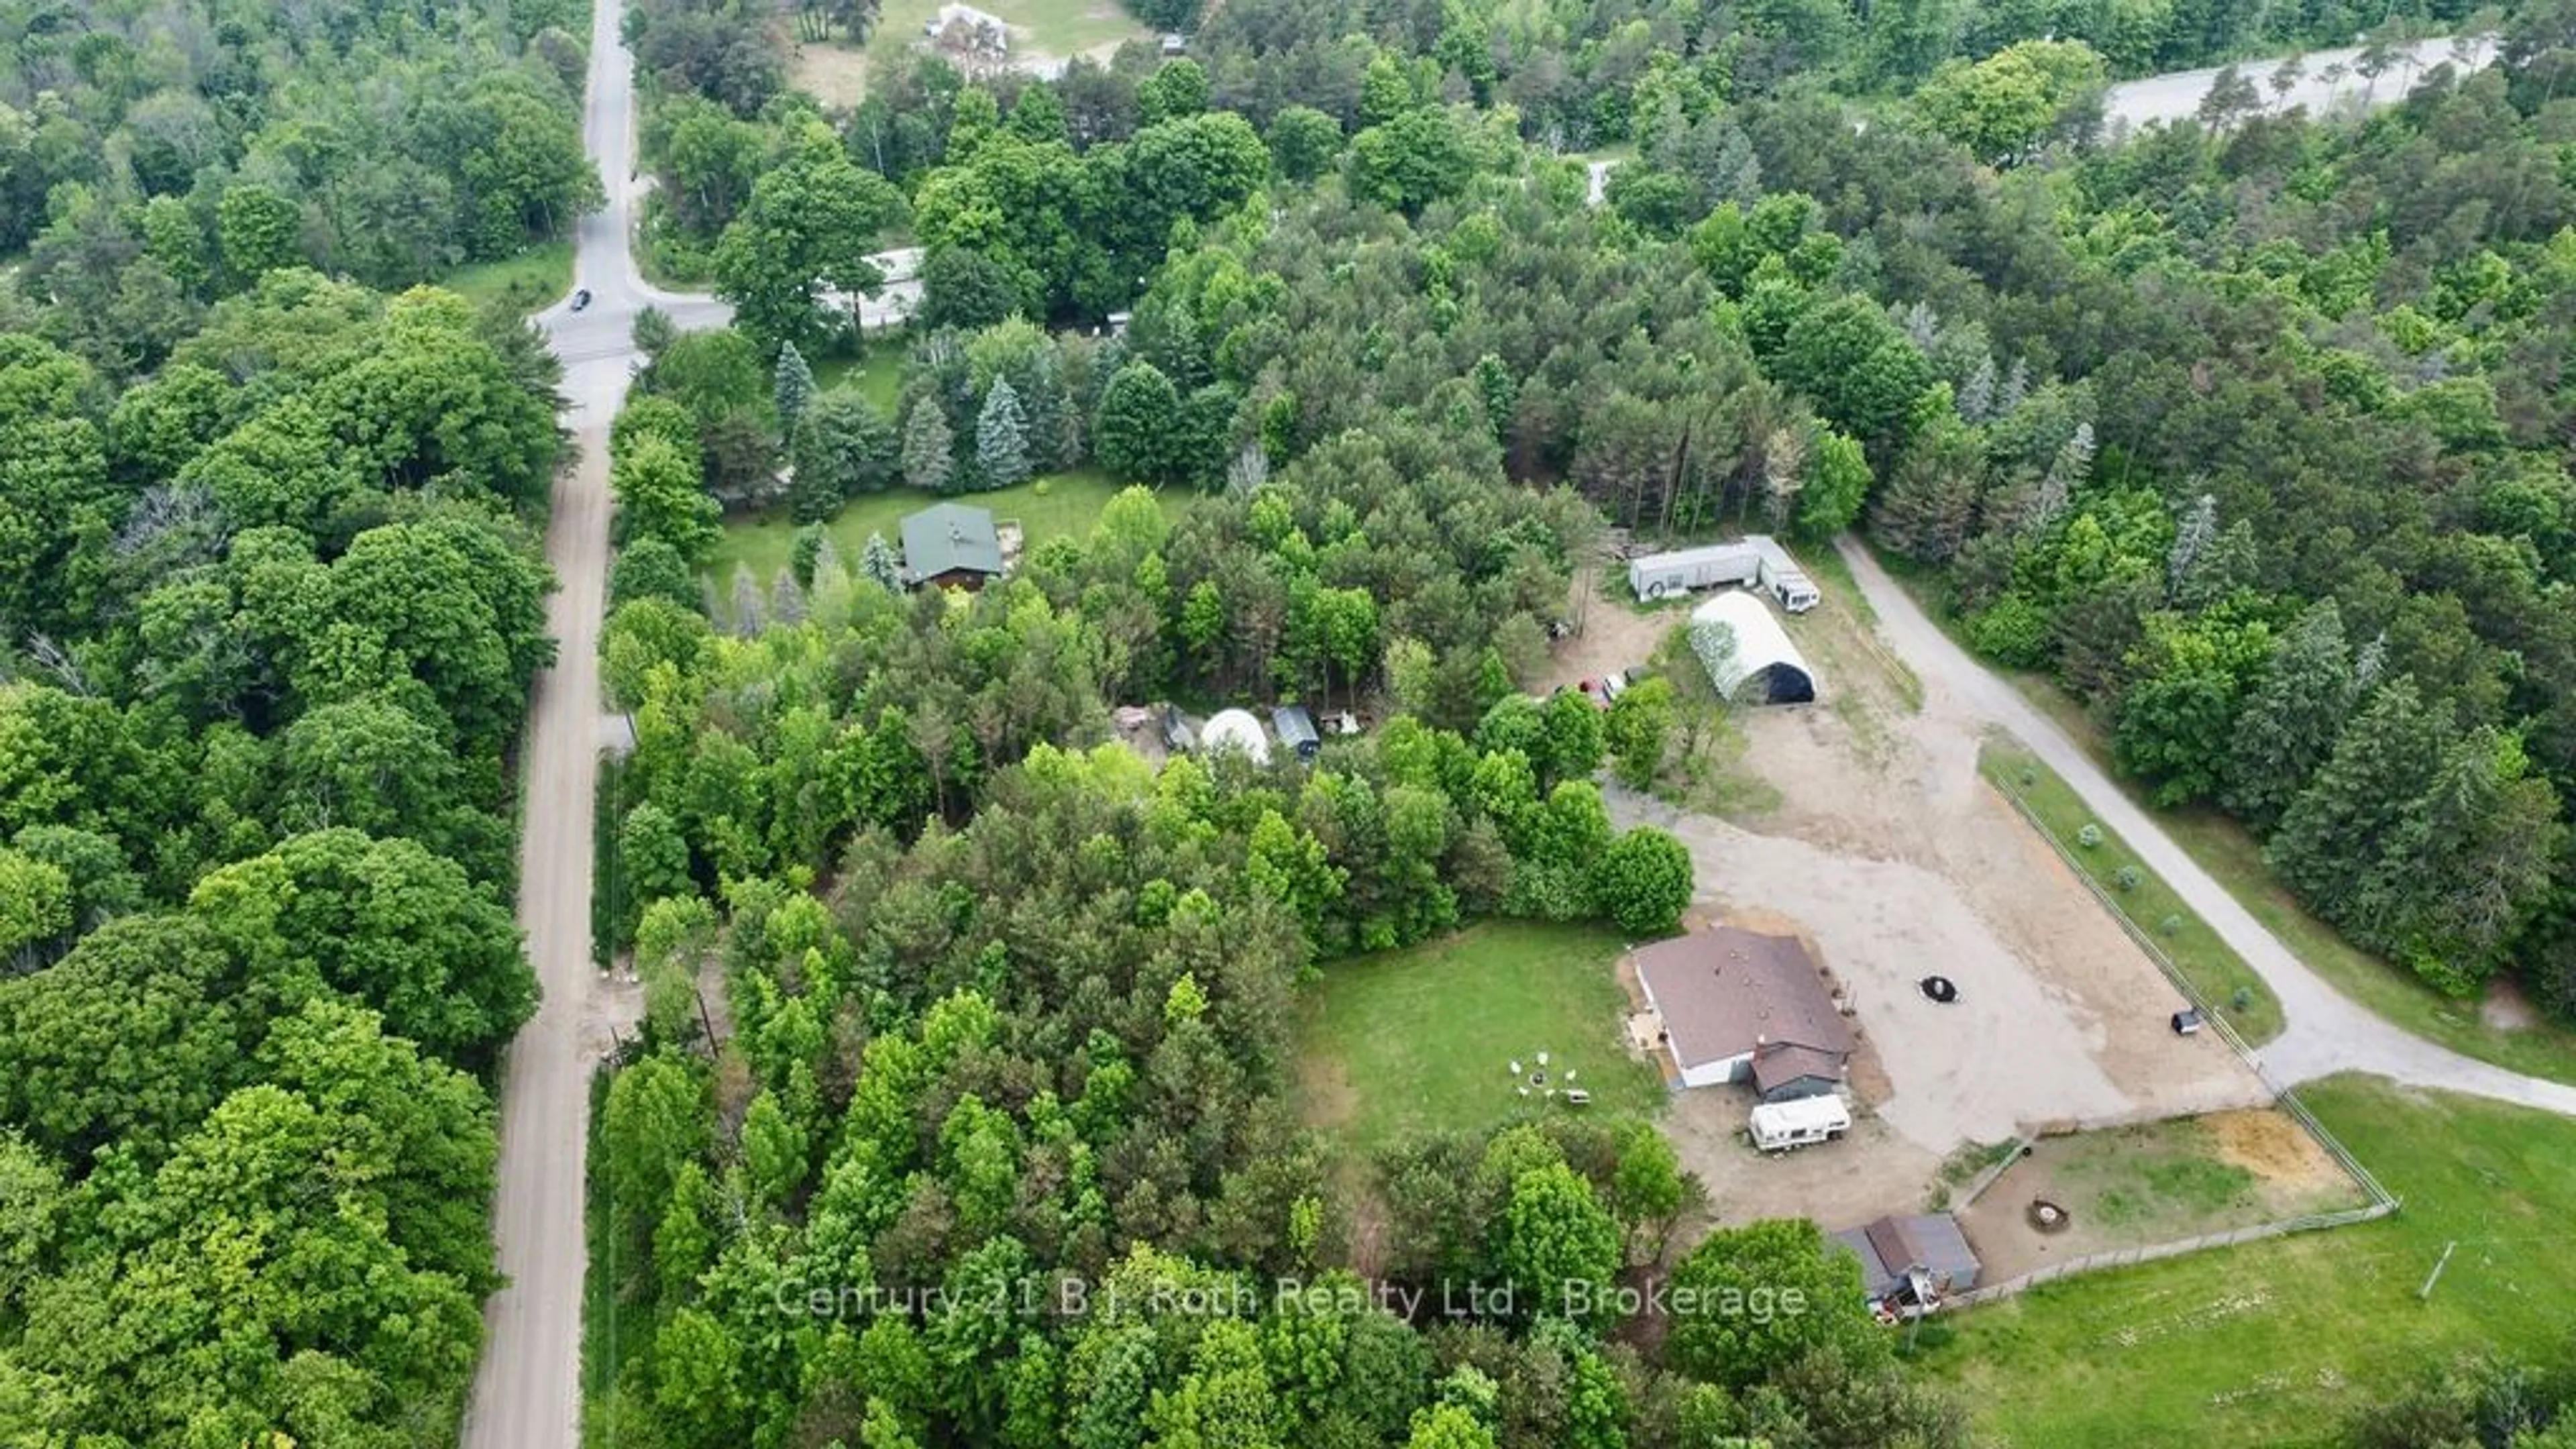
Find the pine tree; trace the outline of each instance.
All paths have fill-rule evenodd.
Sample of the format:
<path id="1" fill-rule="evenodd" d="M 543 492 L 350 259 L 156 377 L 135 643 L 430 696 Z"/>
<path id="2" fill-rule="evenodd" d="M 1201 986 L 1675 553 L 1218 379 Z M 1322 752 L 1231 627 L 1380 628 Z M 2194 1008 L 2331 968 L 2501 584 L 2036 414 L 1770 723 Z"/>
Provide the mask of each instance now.
<path id="1" fill-rule="evenodd" d="M 1985 423 L 1994 417 L 1994 403 L 1999 382 L 1995 364 L 1990 354 L 1981 358 L 1960 389 L 1957 404 L 1961 416 L 1972 423 Z"/>
<path id="2" fill-rule="evenodd" d="M 2167 564 L 2168 598 L 2179 598 L 2205 551 L 2211 547 L 2218 535 L 2217 509 L 2214 494 L 2202 493 L 2178 521 L 2175 539 L 2169 550 Z"/>
<path id="3" fill-rule="evenodd" d="M 2450 745 L 2430 786 L 2389 833 L 2380 858 L 2360 889 L 2352 923 L 2357 939 L 2404 963 L 2437 988 L 2467 997 L 2503 963 L 2508 947 L 2549 890 L 2552 862 L 2563 833 L 2557 793 L 2546 779 L 2535 776 L 2519 742 L 2489 726 Z"/>
<path id="4" fill-rule="evenodd" d="M 737 562 L 731 583 L 731 620 L 734 633 L 740 637 L 749 638 L 759 634 L 763 626 L 764 604 L 759 586 L 747 563 Z"/>
<path id="5" fill-rule="evenodd" d="M 2338 606 L 2330 597 L 2307 608 L 2276 646 L 2238 721 L 2220 799 L 2227 808 L 2259 833 L 2269 831 L 2331 753 L 2355 697 L 2353 659 Z"/>
<path id="6" fill-rule="evenodd" d="M 782 436 L 791 443 L 797 437 L 799 425 L 817 392 L 817 385 L 808 365 L 792 341 L 783 344 L 777 359 L 773 380 L 775 403 Z"/>
<path id="7" fill-rule="evenodd" d="M 976 436 L 976 456 L 982 483 L 986 488 L 1005 488 L 1025 480 L 1031 473 L 1025 421 L 1017 393 L 1007 377 L 995 376 L 978 417 Z"/>
<path id="8" fill-rule="evenodd" d="M 907 484 L 931 492 L 948 492 L 956 481 L 952 434 L 938 400 L 926 396 L 916 401 L 906 422 L 902 452 L 902 471 Z"/>
<path id="9" fill-rule="evenodd" d="M 1973 430 L 1953 419 L 1934 424 L 1911 443 L 1872 503 L 1871 532 L 1888 546 L 1921 562 L 1941 564 L 1953 557 L 1964 542 L 1973 517 L 1978 483 L 1982 476 L 1982 444 Z"/>
<path id="10" fill-rule="evenodd" d="M 865 544 L 860 564 L 860 573 L 890 592 L 899 592 L 901 588 L 900 571 L 895 553 L 882 533 L 872 533 Z"/>
<path id="11" fill-rule="evenodd" d="M 803 622 L 807 614 L 807 598 L 792 571 L 781 571 L 775 579 L 770 596 L 768 617 L 770 622 L 791 627 Z"/>
<path id="12" fill-rule="evenodd" d="M 2265 854 L 2285 882 L 2305 903 L 2332 922 L 2349 925 L 2355 921 L 2364 879 L 2376 867 L 2388 837 L 2429 789 L 2441 764 L 2451 724 L 2447 707 L 2427 708 L 2412 677 L 2401 675 L 2381 688 L 2339 737 L 2331 756 L 2289 806 Z"/>

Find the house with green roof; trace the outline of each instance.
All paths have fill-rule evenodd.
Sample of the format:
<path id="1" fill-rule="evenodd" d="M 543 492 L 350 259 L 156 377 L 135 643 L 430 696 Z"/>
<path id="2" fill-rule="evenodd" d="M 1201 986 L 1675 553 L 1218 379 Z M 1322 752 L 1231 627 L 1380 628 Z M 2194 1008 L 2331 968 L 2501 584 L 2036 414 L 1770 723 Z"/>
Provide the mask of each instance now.
<path id="1" fill-rule="evenodd" d="M 952 503 L 941 503 L 906 516 L 901 523 L 904 581 L 911 587 L 934 587 L 976 590 L 1004 573 L 1003 554 L 994 518 L 988 509 Z"/>

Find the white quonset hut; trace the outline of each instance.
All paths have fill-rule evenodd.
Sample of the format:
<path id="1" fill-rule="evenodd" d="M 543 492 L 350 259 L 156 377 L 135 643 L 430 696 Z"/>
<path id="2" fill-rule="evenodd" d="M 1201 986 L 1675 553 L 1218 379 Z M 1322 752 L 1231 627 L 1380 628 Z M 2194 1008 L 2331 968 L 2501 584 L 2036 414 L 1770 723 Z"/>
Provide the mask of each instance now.
<path id="1" fill-rule="evenodd" d="M 1212 716 L 1198 733 L 1199 753 L 1210 755 L 1228 751 L 1239 752 L 1257 765 L 1267 765 L 1269 758 L 1269 743 L 1265 732 L 1256 717 L 1243 709 L 1226 709 Z"/>
<path id="2" fill-rule="evenodd" d="M 1801 614 L 1820 600 L 1820 593 L 1781 544 L 1768 535 L 1749 535 L 1733 542 L 1638 557 L 1630 562 L 1629 578 L 1632 590 L 1639 599 L 1661 600 L 1704 588 L 1750 584 L 1768 593 L 1787 611 Z"/>
<path id="3" fill-rule="evenodd" d="M 1747 703 L 1772 704 L 1812 702 L 1817 696 L 1814 674 L 1777 619 L 1758 595 L 1733 591 L 1707 599 L 1693 610 L 1689 639 L 1720 693 L 1730 700 Z"/>

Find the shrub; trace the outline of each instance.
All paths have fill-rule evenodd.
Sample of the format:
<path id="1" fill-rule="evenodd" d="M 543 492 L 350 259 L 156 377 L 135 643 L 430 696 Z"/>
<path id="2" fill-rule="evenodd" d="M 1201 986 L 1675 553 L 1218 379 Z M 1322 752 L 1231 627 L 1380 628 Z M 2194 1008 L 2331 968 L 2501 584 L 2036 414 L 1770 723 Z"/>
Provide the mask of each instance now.
<path id="1" fill-rule="evenodd" d="M 2124 865 L 2115 872 L 2113 879 L 2117 888 L 2123 892 L 2131 892 L 2136 890 L 2142 882 L 2142 876 L 2136 867 Z"/>
<path id="2" fill-rule="evenodd" d="M 2087 823 L 2081 827 L 2077 833 L 2076 839 L 2079 846 L 2088 850 L 2096 848 L 2103 842 L 2103 833 L 2097 824 Z"/>

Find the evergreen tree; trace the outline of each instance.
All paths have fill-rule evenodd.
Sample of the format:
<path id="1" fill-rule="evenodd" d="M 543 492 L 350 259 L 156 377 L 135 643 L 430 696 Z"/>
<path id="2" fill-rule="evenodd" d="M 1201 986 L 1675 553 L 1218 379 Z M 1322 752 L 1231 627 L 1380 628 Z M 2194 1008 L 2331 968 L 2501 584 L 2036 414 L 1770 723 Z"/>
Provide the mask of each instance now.
<path id="1" fill-rule="evenodd" d="M 903 477 L 910 486 L 932 492 L 949 492 L 957 479 L 952 434 L 942 410 L 935 399 L 926 397 L 916 401 L 906 422 L 901 456 Z"/>
<path id="2" fill-rule="evenodd" d="M 736 636 L 747 638 L 756 636 L 763 627 L 764 602 L 758 584 L 747 563 L 738 562 L 731 579 L 731 625 Z"/>
<path id="3" fill-rule="evenodd" d="M 1977 484 L 1982 474 L 1982 445 L 1975 431 L 1952 418 L 1935 422 L 1909 445 L 1871 504 L 1871 531 L 1886 545 L 1923 563 L 1943 563 L 1955 555 L 1965 539 L 1974 514 Z"/>
<path id="4" fill-rule="evenodd" d="M 2343 731 L 2331 756 L 2289 806 L 2266 853 L 2285 883 L 2310 907 L 2339 925 L 2354 922 L 2364 879 L 2377 864 L 2390 835 L 2424 796 L 2440 767 L 2451 722 L 2447 706 L 2427 707 L 2412 677 L 2401 675 L 2380 689 L 2363 712 Z"/>
<path id="5" fill-rule="evenodd" d="M 1005 488 L 1025 480 L 1031 473 L 1025 421 L 1017 394 L 1007 377 L 995 376 L 978 416 L 976 435 L 976 456 L 981 482 L 987 488 Z"/>
<path id="6" fill-rule="evenodd" d="M 836 387 L 817 396 L 808 407 L 794 441 L 795 478 L 790 493 L 791 508 L 800 523 L 830 518 L 852 495 L 885 489 L 900 479 L 902 438 L 875 404 L 852 388 Z"/>
<path id="7" fill-rule="evenodd" d="M 2337 735 L 2347 719 L 2356 693 L 2352 655 L 2337 604 L 2329 597 L 2306 609 L 2276 646 L 2237 723 L 2220 798 L 2223 805 L 2259 833 L 2271 829 L 2334 749 Z"/>
<path id="8" fill-rule="evenodd" d="M 2403 963 L 2437 988 L 2458 996 L 2471 995 L 2502 964 L 2515 934 L 2548 892 L 2552 861 L 2563 834 L 2557 793 L 2548 781 L 2535 775 L 2518 739 L 2485 727 L 2449 747 L 2428 790 L 2408 807 L 2359 892 L 2352 925 L 2359 940 Z"/>
<path id="9" fill-rule="evenodd" d="M 774 397 L 781 433 L 792 444 L 798 435 L 799 426 L 817 393 L 817 385 L 808 365 L 792 341 L 783 344 L 776 362 L 773 379 Z"/>
<path id="10" fill-rule="evenodd" d="M 860 566 L 860 573 L 891 592 L 899 592 L 901 588 L 899 565 L 895 553 L 882 533 L 872 533 L 864 546 Z"/>

